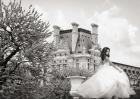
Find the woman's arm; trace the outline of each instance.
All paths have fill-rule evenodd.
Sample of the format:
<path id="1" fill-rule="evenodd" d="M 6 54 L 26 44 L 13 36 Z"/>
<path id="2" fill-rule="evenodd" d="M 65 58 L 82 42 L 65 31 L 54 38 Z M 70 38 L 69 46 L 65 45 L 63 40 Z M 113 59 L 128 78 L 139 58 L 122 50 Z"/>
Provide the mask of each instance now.
<path id="1" fill-rule="evenodd" d="M 117 67 L 110 61 L 109 62 L 111 66 L 112 66 L 120 72 L 122 72 L 122 70 Z"/>

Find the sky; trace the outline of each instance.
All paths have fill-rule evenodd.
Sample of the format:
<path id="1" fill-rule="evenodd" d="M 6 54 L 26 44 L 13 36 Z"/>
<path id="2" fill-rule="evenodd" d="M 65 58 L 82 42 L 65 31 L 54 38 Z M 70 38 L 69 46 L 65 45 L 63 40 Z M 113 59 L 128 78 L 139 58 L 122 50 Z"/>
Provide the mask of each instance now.
<path id="1" fill-rule="evenodd" d="M 110 51 L 111 57 L 110 56 L 111 61 L 117 62 L 138 67 L 140 67 L 140 24 L 139 20 L 140 16 L 140 0 L 21 0 L 23 8 L 27 9 L 31 3 L 33 6 L 38 12 L 43 13 L 42 20 L 43 20 L 50 23 L 50 29 L 52 30 L 53 25 L 57 25 L 61 27 L 61 29 L 67 29 L 72 28 L 71 23 L 74 22 L 78 23 L 80 28 L 91 30 L 91 23 L 94 23 L 99 25 L 98 32 L 99 36 L 98 34 L 99 44 L 100 44 L 102 48 L 106 46 L 110 47 L 111 51 L 111 53 Z M 52 35 L 48 40 L 50 41 L 54 39 Z M 10 1 L 11 0 L 2 0 L 6 3 Z"/>

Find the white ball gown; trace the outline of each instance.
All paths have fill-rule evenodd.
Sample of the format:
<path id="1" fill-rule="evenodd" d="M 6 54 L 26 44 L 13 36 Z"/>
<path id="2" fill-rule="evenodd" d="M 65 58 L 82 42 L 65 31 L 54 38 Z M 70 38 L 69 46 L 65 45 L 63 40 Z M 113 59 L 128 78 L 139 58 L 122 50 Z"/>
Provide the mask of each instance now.
<path id="1" fill-rule="evenodd" d="M 109 98 L 109 99 L 113 97 L 114 96 L 121 98 L 129 98 L 129 96 L 135 94 L 135 92 L 130 86 L 129 80 L 127 75 L 126 74 L 121 68 L 117 67 L 117 68 L 121 70 L 123 72 L 121 72 L 112 66 L 110 66 L 109 62 L 107 62 L 103 65 L 101 65 L 97 72 L 91 77 L 87 80 L 81 84 L 77 91 L 78 95 L 79 95 L 85 98 Z"/>

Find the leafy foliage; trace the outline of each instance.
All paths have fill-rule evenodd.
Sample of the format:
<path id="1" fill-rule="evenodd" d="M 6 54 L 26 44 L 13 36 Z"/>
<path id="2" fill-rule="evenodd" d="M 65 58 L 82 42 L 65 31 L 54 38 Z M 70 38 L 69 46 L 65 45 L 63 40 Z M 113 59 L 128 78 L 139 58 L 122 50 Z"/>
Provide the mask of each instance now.
<path id="1" fill-rule="evenodd" d="M 42 14 L 39 14 L 33 7 L 32 9 L 32 5 L 26 10 L 23 9 L 21 5 L 21 0 L 19 3 L 16 0 L 9 2 L 8 6 L 2 3 L 3 14 L 0 18 L 0 98 L 3 99 L 40 99 L 36 97 L 41 97 L 39 90 L 42 90 L 40 86 L 40 82 L 41 80 L 45 81 L 45 78 L 48 71 L 47 70 L 49 67 L 51 63 L 51 53 L 53 50 L 53 44 L 46 42 L 47 36 L 48 38 L 51 34 L 48 29 L 49 25 L 48 23 L 42 21 L 41 18 Z"/>
<path id="2" fill-rule="evenodd" d="M 61 99 L 59 98 L 67 99 L 65 98 L 69 99 L 73 99 L 72 98 L 69 93 L 71 87 L 70 85 L 70 81 L 66 78 L 69 76 L 83 76 L 88 77 L 92 75 L 91 71 L 89 70 L 83 69 L 81 68 L 67 67 L 65 68 L 64 68 L 61 70 L 60 70 L 56 68 L 53 69 L 52 74 L 53 76 L 51 80 L 51 84 L 53 87 L 52 86 L 53 90 L 53 95 L 51 94 L 53 98 L 54 99 L 59 99 L 57 98 Z"/>

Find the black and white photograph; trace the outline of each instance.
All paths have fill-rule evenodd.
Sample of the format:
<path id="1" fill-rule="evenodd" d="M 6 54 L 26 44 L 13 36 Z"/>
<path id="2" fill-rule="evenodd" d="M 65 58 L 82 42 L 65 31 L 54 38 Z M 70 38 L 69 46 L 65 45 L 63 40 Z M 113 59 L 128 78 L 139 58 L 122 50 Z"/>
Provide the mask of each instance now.
<path id="1" fill-rule="evenodd" d="M 140 14 L 140 0 L 0 0 L 0 99 L 140 99 L 140 20 L 139 22 Z"/>

